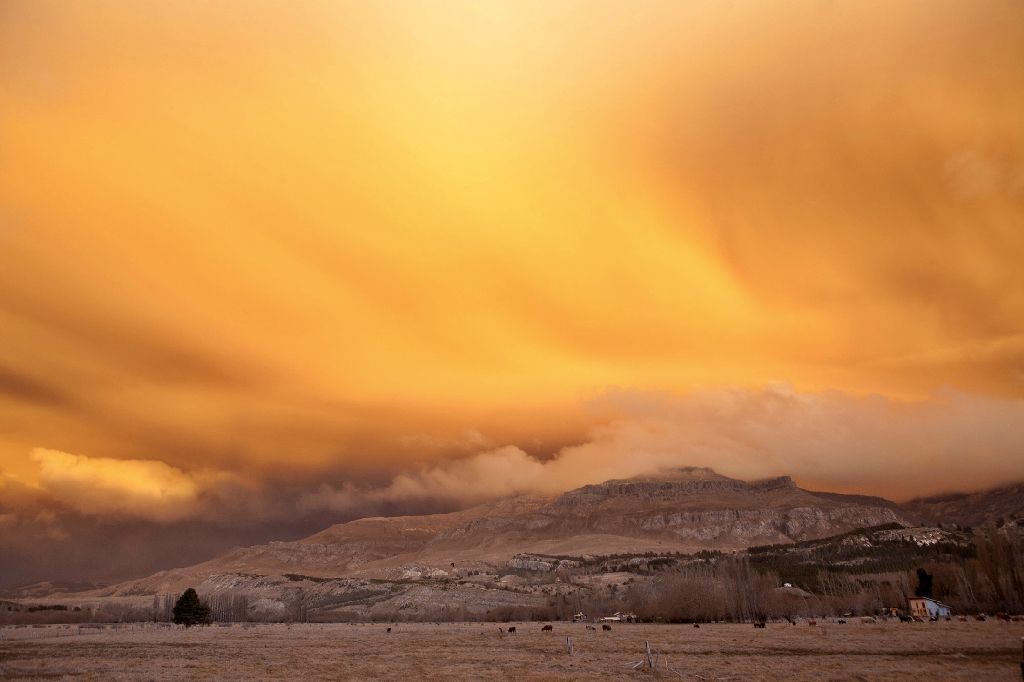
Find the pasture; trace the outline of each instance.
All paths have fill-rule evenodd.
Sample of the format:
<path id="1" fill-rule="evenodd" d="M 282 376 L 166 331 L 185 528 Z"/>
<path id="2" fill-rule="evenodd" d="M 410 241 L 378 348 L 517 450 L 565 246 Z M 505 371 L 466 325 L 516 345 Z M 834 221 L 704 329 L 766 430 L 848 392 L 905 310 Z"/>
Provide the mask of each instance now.
<path id="1" fill-rule="evenodd" d="M 553 630 L 542 632 L 542 623 L 238 624 L 187 629 L 157 624 L 21 627 L 0 627 L 0 679 L 69 677 L 85 680 L 154 679 L 214 679 L 301 678 L 305 680 L 354 679 L 549 679 L 604 678 L 723 680 L 779 679 L 800 680 L 858 679 L 1020 679 L 1021 640 L 1024 623 L 984 622 L 838 624 L 819 621 L 817 626 L 770 623 L 763 630 L 740 624 L 704 624 L 698 629 L 689 625 L 615 624 L 610 631 L 587 628 L 585 624 L 553 623 Z M 632 668 L 645 659 L 644 642 L 649 640 L 657 670 L 653 673 Z M 567 652 L 566 637 L 573 638 L 572 655 Z M 514 624 L 517 633 L 498 632 Z"/>

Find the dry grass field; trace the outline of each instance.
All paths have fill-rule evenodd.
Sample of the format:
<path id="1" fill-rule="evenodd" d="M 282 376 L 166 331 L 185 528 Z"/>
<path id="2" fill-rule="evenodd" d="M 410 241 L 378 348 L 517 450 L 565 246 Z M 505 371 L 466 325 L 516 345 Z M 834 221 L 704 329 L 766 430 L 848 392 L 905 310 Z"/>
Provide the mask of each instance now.
<path id="1" fill-rule="evenodd" d="M 508 624 L 393 624 L 356 624 L 236 625 L 186 629 L 151 624 L 81 628 L 74 626 L 0 628 L 0 679 L 67 678 L 90 680 L 131 679 L 256 679 L 260 678 L 345 679 L 462 679 L 485 678 L 559 679 L 587 678 L 752 679 L 826 680 L 833 679 L 1018 679 L 1024 623 L 973 622 L 849 624 L 819 623 L 818 627 L 770 624 L 763 631 L 747 625 L 713 624 L 696 628 L 680 625 L 616 625 L 611 632 L 588 630 L 584 625 L 555 623 L 553 632 L 541 632 L 541 623 L 518 623 L 516 635 L 498 633 Z M 631 663 L 643 660 L 644 640 L 650 641 L 658 667 L 654 673 L 632 669 Z M 574 654 L 566 652 L 566 636 L 573 638 Z"/>

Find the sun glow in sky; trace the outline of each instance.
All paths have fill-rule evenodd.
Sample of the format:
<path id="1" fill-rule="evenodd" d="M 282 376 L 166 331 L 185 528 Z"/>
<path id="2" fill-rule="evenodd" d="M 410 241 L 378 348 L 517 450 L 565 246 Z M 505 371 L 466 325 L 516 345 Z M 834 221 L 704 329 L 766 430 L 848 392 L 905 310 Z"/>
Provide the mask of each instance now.
<path id="1" fill-rule="evenodd" d="M 191 492 L 225 478 L 256 496 L 270 481 L 384 482 L 396 473 L 513 446 L 543 460 L 638 416 L 618 396 L 762 395 L 791 396 L 826 424 L 866 412 L 881 435 L 907 410 L 936 411 L 980 400 L 990 420 L 963 422 L 981 449 L 972 485 L 1004 479 L 1024 390 L 1024 10 L 1016 0 L 813 2 L 105 2 L 7 1 L 0 8 L 0 467 L 9 480 L 87 514 L 137 514 L 137 500 L 105 505 L 58 482 L 64 464 L 101 477 L 114 460 L 132 460 L 117 480 L 171 481 Z M 799 460 L 771 460 L 820 485 L 883 492 L 888 473 L 823 451 Z M 919 464 L 966 455 L 929 450 L 908 435 L 893 452 Z M 963 480 L 954 468 L 907 493 L 943 489 Z M 715 463 L 715 452 L 676 450 L 677 463 Z M 608 463 L 636 455 L 635 445 L 605 456 Z M 875 416 L 873 399 L 885 402 L 888 417 Z"/>

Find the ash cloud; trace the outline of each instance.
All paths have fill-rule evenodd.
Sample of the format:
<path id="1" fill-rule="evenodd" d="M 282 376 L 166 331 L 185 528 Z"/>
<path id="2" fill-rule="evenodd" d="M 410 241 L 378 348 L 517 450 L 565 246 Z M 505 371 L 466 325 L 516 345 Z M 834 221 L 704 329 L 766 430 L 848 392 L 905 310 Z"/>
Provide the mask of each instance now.
<path id="1" fill-rule="evenodd" d="M 732 389 L 698 392 L 687 396 L 625 391 L 610 393 L 591 405 L 596 412 L 617 412 L 617 418 L 593 429 L 587 442 L 563 448 L 544 462 L 511 445 L 396 475 L 388 485 L 375 488 L 324 485 L 300 498 L 300 508 L 349 511 L 381 503 L 425 499 L 445 499 L 467 504 L 512 494 L 554 494 L 589 483 L 647 474 L 678 466 L 708 466 L 723 474 L 747 479 L 789 474 L 807 487 L 882 495 L 900 499 L 958 488 L 979 489 L 1011 480 L 1021 475 L 1020 463 L 1024 457 L 1024 401 L 995 399 L 946 390 L 925 401 L 903 402 L 876 395 L 861 397 L 840 392 L 800 393 L 781 383 L 760 390 Z"/>
<path id="2" fill-rule="evenodd" d="M 353 516 L 442 510 L 517 492 L 551 494 L 579 484 L 701 463 L 738 478 L 787 473 L 806 486 L 906 497 L 956 488 L 978 488 L 1019 476 L 1024 370 L 1024 137 L 1024 5 L 1018 2 L 764 3 L 595 4 L 575 14 L 567 33 L 562 3 L 524 4 L 496 21 L 452 3 L 394 10 L 370 3 L 295 13 L 260 5 L 245 25 L 205 4 L 58 11 L 18 2 L 0 25 L 0 57 L 6 66 L 3 147 L 16 173 L 0 189 L 0 465 L 29 484 L 0 483 L 0 557 L 37 557 L 0 562 L 0 573 L 113 575 L 181 562 L 239 543 L 294 538 Z M 833 386 L 847 393 L 730 389 L 679 395 L 621 391 L 578 410 L 577 397 L 609 385 L 654 389 L 761 384 L 776 376 L 803 387 Z M 916 402 L 860 395 L 931 396 Z M 194 40 L 168 42 L 172 25 Z M 35 446 L 63 453 L 29 460 Z M 130 472 L 143 484 L 138 491 L 121 479 Z"/>

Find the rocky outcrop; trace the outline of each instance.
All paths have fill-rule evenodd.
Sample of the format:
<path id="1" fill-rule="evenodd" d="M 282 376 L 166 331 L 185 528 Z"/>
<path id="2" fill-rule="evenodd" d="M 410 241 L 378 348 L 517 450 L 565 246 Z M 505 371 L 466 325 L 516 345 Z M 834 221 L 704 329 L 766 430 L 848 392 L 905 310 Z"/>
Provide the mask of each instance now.
<path id="1" fill-rule="evenodd" d="M 651 479 L 616 480 L 594 485 L 589 485 L 561 495 L 550 506 L 554 510 L 590 507 L 614 499 L 629 499 L 647 503 L 676 502 L 686 498 L 707 498 L 722 493 L 758 494 L 782 491 L 799 490 L 793 480 L 787 476 L 748 482 L 727 478 L 705 469 L 684 469 L 667 480 Z M 680 473 L 694 472 L 699 472 L 695 477 L 680 477 Z"/>
<path id="2" fill-rule="evenodd" d="M 578 568 L 582 565 L 581 561 L 566 559 L 543 557 L 525 554 L 517 554 L 506 562 L 507 568 L 537 572 L 549 572 L 564 569 L 571 569 Z"/>

